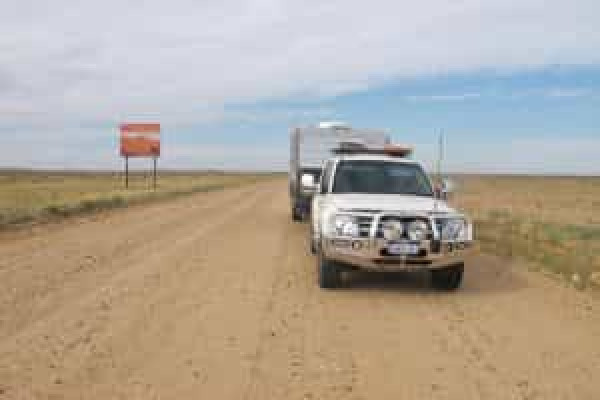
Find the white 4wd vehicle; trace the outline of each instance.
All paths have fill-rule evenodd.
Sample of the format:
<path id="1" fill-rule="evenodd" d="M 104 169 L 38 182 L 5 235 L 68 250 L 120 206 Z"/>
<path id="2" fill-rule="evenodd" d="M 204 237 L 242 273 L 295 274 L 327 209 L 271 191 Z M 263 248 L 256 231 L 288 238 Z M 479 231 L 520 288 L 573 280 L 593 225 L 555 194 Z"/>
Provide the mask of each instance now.
<path id="1" fill-rule="evenodd" d="M 465 251 L 472 245 L 473 231 L 471 222 L 462 214 L 449 207 L 445 200 L 445 190 L 434 191 L 428 176 L 418 162 L 385 154 L 382 150 L 381 154 L 363 153 L 339 154 L 327 160 L 323 168 L 320 183 L 311 185 L 310 178 L 303 184 L 316 192 L 312 202 L 311 227 L 311 250 L 318 255 L 318 271 L 319 285 L 323 288 L 332 288 L 340 285 L 340 273 L 347 269 L 386 272 L 426 269 L 432 271 L 432 282 L 435 287 L 451 290 L 459 287 L 463 276 Z"/>

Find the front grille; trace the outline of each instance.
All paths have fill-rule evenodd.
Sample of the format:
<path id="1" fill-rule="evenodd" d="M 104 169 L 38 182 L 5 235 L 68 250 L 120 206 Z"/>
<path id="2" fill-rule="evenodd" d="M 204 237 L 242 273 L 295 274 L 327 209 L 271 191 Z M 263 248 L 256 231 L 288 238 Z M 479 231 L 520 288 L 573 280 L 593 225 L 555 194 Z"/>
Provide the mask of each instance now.
<path id="1" fill-rule="evenodd" d="M 427 250 L 425 249 L 420 249 L 418 253 L 415 255 L 408 256 L 412 259 L 423 258 L 427 256 Z M 397 255 L 390 254 L 386 248 L 384 248 L 379 251 L 379 255 L 383 257 L 389 257 L 387 256 L 397 257 Z"/>
<path id="2" fill-rule="evenodd" d="M 407 265 L 405 266 L 414 265 L 427 265 L 432 263 L 432 260 L 422 259 L 415 259 L 411 258 L 403 259 L 392 258 L 390 259 L 374 259 L 373 262 L 378 265 L 382 266 L 389 265 Z"/>
<path id="3" fill-rule="evenodd" d="M 363 238 L 367 238 L 370 236 L 370 232 L 372 225 L 373 221 L 373 217 L 371 216 L 361 216 L 357 217 L 359 228 L 359 237 Z"/>
<path id="4" fill-rule="evenodd" d="M 438 232 L 441 234 L 443 226 L 444 221 L 441 219 L 435 219 L 435 224 Z"/>
<path id="5" fill-rule="evenodd" d="M 402 222 L 405 227 L 404 233 L 403 234 L 402 239 L 409 239 L 406 230 L 406 226 L 411 222 L 417 220 L 421 220 L 427 223 L 429 227 L 429 220 L 425 218 L 420 217 L 398 216 L 382 216 L 379 221 L 376 232 L 376 238 L 380 239 L 384 239 L 383 230 L 383 223 L 391 221 L 398 221 Z M 428 232 L 427 238 L 430 239 L 434 236 L 430 226 L 429 234 Z"/>

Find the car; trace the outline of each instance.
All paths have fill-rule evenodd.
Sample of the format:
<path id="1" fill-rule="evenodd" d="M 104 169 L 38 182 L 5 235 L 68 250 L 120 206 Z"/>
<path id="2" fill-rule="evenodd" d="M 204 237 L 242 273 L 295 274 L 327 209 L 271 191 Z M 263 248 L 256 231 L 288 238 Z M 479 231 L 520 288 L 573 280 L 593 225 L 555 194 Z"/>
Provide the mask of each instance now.
<path id="1" fill-rule="evenodd" d="M 377 272 L 397 272 L 423 270 L 431 271 L 433 285 L 439 289 L 453 290 L 461 286 L 465 265 L 465 256 L 473 246 L 473 224 L 467 216 L 448 205 L 448 180 L 435 189 L 430 178 L 420 163 L 407 157 L 410 151 L 403 147 L 386 146 L 381 149 L 373 149 L 350 145 L 347 152 L 341 146 L 323 165 L 320 181 L 311 185 L 309 180 L 305 189 L 315 193 L 312 199 L 310 222 L 310 236 L 311 250 L 317 257 L 318 282 L 321 288 L 335 288 L 341 284 L 341 272 L 348 270 L 357 270 Z"/>

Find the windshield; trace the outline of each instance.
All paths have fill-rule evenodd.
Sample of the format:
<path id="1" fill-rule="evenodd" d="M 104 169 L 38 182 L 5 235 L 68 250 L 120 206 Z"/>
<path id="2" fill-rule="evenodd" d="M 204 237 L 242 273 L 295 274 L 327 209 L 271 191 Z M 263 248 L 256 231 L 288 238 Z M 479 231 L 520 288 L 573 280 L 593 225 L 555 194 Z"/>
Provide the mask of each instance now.
<path id="1" fill-rule="evenodd" d="M 370 160 L 358 160 L 350 161 L 339 161 L 336 171 L 332 193 L 359 193 L 382 194 L 395 194 L 425 196 L 432 196 L 433 192 L 429 181 L 423 169 L 416 164 Z"/>

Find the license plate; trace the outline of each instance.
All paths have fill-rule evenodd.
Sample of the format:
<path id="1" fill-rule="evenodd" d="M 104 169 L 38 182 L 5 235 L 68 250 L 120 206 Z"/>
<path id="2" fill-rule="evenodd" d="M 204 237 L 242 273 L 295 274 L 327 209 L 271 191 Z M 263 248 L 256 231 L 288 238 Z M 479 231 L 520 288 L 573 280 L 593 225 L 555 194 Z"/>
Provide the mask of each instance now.
<path id="1" fill-rule="evenodd" d="M 418 244 L 410 243 L 390 243 L 387 247 L 388 254 L 393 255 L 417 255 L 419 251 L 419 247 Z"/>

